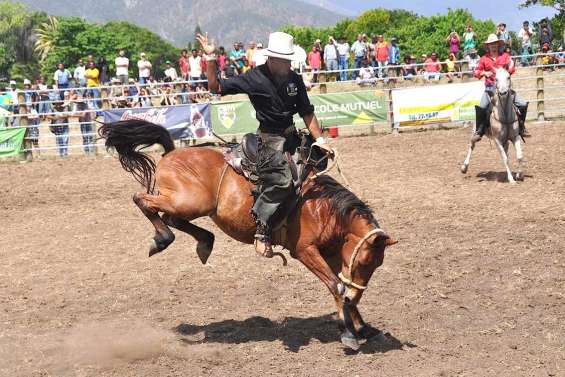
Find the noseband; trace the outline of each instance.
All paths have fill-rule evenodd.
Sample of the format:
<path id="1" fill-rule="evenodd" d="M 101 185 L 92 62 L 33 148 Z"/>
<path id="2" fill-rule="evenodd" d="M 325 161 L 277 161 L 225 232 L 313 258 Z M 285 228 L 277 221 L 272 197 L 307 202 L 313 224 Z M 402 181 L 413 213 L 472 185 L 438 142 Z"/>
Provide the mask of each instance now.
<path id="1" fill-rule="evenodd" d="M 356 258 L 360 249 L 367 240 L 372 236 L 379 233 L 383 235 L 387 235 L 383 230 L 379 228 L 375 228 L 367 233 L 357 244 L 354 249 L 349 261 L 348 270 L 349 278 L 340 272 L 338 276 L 343 283 L 348 286 L 361 290 L 367 289 L 367 286 L 360 285 L 353 282 L 353 265 Z"/>

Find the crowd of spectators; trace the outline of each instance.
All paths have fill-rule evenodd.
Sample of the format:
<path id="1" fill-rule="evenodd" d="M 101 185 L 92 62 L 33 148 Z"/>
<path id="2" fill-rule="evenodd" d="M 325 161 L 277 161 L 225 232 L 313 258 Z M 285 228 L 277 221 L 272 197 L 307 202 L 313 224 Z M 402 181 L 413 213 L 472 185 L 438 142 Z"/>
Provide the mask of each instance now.
<path id="1" fill-rule="evenodd" d="M 322 49 L 322 40 L 316 40 L 308 53 L 305 70 L 311 71 L 312 83 L 317 83 L 319 79 L 319 71 L 326 70 L 330 80 L 346 81 L 354 80 L 360 85 L 375 84 L 379 81 L 387 82 L 399 79 L 410 80 L 420 76 L 424 81 L 439 81 L 442 77 L 451 83 L 456 77 L 471 76 L 480 58 L 478 51 L 481 46 L 471 24 L 467 25 L 461 37 L 455 29 L 444 39 L 448 49 L 448 55 L 442 59 L 437 51 L 423 55 L 419 58 L 409 53 L 402 55 L 396 38 L 385 39 L 384 35 L 375 35 L 370 37 L 366 34 L 359 34 L 351 46 L 345 39 L 330 37 Z M 514 44 L 510 33 L 503 22 L 499 23 L 494 33 L 505 42 L 504 49 L 513 56 L 521 54 L 520 63 L 524 66 L 536 64 L 534 53 L 546 53 L 541 62 L 550 70 L 565 66 L 565 55 L 561 46 L 555 52 L 552 48 L 554 41 L 549 22 L 545 19 L 539 23 L 539 46 L 533 46 L 532 39 L 534 33 L 527 20 L 517 35 L 521 40 L 519 44 Z M 466 70 L 461 69 L 465 64 Z"/>
<path id="2" fill-rule="evenodd" d="M 85 153 L 93 152 L 92 119 L 99 114 L 104 96 L 110 108 L 128 108 L 175 105 L 209 101 L 210 97 L 206 84 L 207 61 L 201 49 L 182 50 L 177 62 L 166 61 L 156 73 L 152 63 L 143 52 L 139 54 L 136 64 L 132 64 L 125 50 L 119 49 L 115 58 L 113 72 L 104 57 L 96 60 L 93 55 L 87 55 L 86 62 L 80 58 L 71 71 L 61 62 L 52 75 L 53 85 L 47 85 L 48 78 L 40 77 L 32 83 L 28 78 L 23 83 L 23 90 L 16 89 L 17 82 L 11 81 L 3 95 L 10 98 L 9 105 L 2 106 L 15 115 L 23 108 L 30 127 L 28 135 L 34 146 L 38 147 L 38 126 L 41 121 L 49 122 L 51 132 L 55 134 L 60 155 L 67 155 L 69 117 L 78 118 L 82 131 Z M 449 54 L 442 60 L 437 51 L 417 57 L 409 53 L 402 54 L 396 38 L 386 39 L 384 35 L 359 34 L 351 44 L 343 37 L 329 37 L 325 44 L 318 38 L 308 50 L 305 63 L 292 66 L 303 72 L 308 88 L 318 83 L 320 71 L 325 71 L 330 80 L 343 81 L 353 80 L 360 85 L 375 85 L 380 81 L 413 80 L 417 78 L 430 82 L 444 78 L 449 82 L 464 75 L 471 76 L 480 58 L 478 51 L 480 42 L 471 25 L 467 25 L 461 36 L 454 29 L 445 39 Z M 497 24 L 496 35 L 505 42 L 504 49 L 514 55 L 521 55 L 520 62 L 523 66 L 534 64 L 535 53 L 548 53 L 541 58 L 546 70 L 551 70 L 565 66 L 565 54 L 561 46 L 553 53 L 554 39 L 550 24 L 545 19 L 539 23 L 538 38 L 533 38 L 536 33 L 526 20 L 517 35 L 519 43 L 514 42 L 504 23 Z M 223 47 L 219 47 L 217 53 L 217 74 L 223 78 L 230 78 L 241 74 L 254 67 L 265 63 L 266 59 L 262 52 L 263 44 L 250 41 L 245 49 L 243 43 L 237 41 L 229 52 Z M 8 125 L 17 126 L 19 117 L 11 117 Z M 23 92 L 24 103 L 20 103 L 18 93 Z M 107 94 L 102 96 L 102 87 Z M 540 41 L 534 46 L 534 40 Z"/>

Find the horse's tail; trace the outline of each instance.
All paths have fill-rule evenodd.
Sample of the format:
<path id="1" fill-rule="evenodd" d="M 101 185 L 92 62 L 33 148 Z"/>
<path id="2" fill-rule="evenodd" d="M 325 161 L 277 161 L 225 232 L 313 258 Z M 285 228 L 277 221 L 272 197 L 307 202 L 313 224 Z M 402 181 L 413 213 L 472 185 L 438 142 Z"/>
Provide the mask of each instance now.
<path id="1" fill-rule="evenodd" d="M 132 174 L 137 181 L 146 188 L 148 193 L 153 193 L 155 184 L 155 163 L 151 157 L 140 151 L 155 144 L 159 144 L 163 146 L 165 151 L 164 155 L 175 149 L 173 141 L 168 131 L 163 127 L 146 121 L 133 119 L 104 124 L 98 131 L 100 136 L 105 139 L 105 146 L 109 148 L 113 147 L 119 153 L 119 160 L 124 170 Z"/>

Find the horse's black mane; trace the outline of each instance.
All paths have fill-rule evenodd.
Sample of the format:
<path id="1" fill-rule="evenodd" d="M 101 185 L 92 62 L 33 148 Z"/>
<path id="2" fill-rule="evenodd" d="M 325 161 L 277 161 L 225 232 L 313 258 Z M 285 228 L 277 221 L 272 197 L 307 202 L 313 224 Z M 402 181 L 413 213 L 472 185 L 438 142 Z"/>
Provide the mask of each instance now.
<path id="1" fill-rule="evenodd" d="M 343 186 L 333 178 L 328 176 L 321 176 L 316 179 L 316 183 L 314 187 L 305 194 L 305 200 L 309 197 L 319 199 L 328 199 L 330 206 L 330 215 L 335 216 L 338 224 L 348 224 L 352 212 L 372 222 L 376 222 L 373 215 L 373 210 L 353 193 Z"/>

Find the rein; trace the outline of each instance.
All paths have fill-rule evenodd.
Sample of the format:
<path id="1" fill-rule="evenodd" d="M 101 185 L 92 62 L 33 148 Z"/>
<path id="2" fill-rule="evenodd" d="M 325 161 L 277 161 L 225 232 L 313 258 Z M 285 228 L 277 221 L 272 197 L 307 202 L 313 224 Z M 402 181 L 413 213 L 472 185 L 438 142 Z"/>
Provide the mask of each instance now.
<path id="1" fill-rule="evenodd" d="M 348 271 L 349 277 L 347 277 L 341 272 L 337 275 L 340 279 L 345 285 L 361 290 L 367 289 L 367 286 L 360 285 L 353 282 L 353 265 L 355 260 L 362 245 L 372 236 L 379 233 L 385 235 L 386 233 L 380 228 L 375 228 L 367 233 L 357 244 L 354 249 L 349 261 L 348 267 Z"/>

